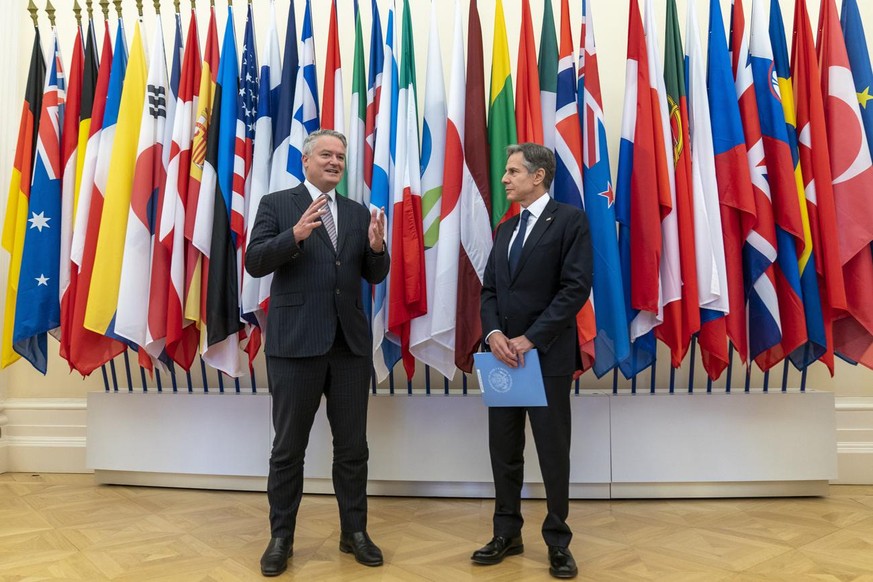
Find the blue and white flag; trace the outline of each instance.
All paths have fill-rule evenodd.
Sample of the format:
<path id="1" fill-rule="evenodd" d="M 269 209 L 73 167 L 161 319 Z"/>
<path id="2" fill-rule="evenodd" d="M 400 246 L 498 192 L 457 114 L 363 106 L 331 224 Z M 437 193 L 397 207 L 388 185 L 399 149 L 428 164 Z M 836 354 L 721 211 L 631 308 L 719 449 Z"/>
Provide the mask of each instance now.
<path id="1" fill-rule="evenodd" d="M 290 0 L 286 31 L 284 53 L 275 114 L 273 118 L 273 136 L 272 140 L 273 150 L 270 166 L 269 192 L 291 188 L 295 183 L 288 169 L 288 158 L 291 127 L 291 121 L 294 111 L 296 80 L 299 65 L 298 46 L 294 0 Z M 272 65 L 278 70 L 279 65 L 278 61 Z"/>
<path id="2" fill-rule="evenodd" d="M 302 149 L 305 138 L 311 133 L 319 128 L 319 114 L 318 87 L 310 0 L 307 0 L 301 36 L 301 58 L 297 73 L 291 129 L 287 163 L 287 170 L 291 175 L 292 186 L 305 180 L 302 163 Z"/>

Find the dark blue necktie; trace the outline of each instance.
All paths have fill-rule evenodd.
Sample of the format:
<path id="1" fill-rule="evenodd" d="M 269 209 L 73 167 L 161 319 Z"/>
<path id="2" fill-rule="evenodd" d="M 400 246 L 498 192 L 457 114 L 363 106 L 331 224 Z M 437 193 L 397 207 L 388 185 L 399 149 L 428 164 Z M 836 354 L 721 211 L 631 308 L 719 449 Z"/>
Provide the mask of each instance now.
<path id="1" fill-rule="evenodd" d="M 529 217 L 531 216 L 531 212 L 525 208 L 521 214 L 518 229 L 518 231 L 509 251 L 508 261 L 511 275 L 514 275 L 518 265 L 521 255 Z"/>

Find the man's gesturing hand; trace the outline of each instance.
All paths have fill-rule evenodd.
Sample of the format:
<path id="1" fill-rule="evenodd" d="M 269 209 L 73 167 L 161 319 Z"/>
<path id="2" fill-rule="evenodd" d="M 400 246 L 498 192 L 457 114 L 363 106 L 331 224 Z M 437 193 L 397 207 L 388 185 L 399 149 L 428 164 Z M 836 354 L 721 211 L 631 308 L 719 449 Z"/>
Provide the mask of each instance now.
<path id="1" fill-rule="evenodd" d="M 369 243 L 371 248 L 374 252 L 382 252 L 384 249 L 384 243 L 385 221 L 384 208 L 378 210 L 374 208 L 371 212 L 370 222 L 368 232 Z"/>
<path id="2" fill-rule="evenodd" d="M 322 214 L 329 211 L 326 205 L 328 200 L 327 195 L 321 195 L 312 202 L 303 214 L 297 223 L 293 228 L 294 235 L 296 243 L 298 244 L 307 239 L 311 234 L 314 229 L 322 225 L 321 218 Z"/>

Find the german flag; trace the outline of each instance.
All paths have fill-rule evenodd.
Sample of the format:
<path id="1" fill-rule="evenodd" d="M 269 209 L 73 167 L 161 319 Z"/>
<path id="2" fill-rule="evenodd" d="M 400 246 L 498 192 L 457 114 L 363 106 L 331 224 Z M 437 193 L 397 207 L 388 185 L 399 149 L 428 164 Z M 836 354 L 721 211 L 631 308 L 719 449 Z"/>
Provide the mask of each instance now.
<path id="1" fill-rule="evenodd" d="M 0 368 L 5 368 L 21 358 L 12 348 L 12 338 L 15 318 L 16 302 L 25 232 L 27 227 L 27 215 L 39 117 L 41 109 L 46 67 L 42 51 L 39 30 L 35 27 L 35 32 L 28 74 L 10 185 L 2 234 L 2 246 L 10 255 L 10 259 L 5 298 L 4 321 L 2 344 L 0 348 Z"/>

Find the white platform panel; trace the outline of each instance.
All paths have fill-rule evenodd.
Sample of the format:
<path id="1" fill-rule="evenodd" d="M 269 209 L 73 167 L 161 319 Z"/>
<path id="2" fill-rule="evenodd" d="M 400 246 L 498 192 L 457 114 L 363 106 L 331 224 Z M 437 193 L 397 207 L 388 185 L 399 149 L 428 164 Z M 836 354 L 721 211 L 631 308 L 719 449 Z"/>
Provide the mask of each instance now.
<path id="1" fill-rule="evenodd" d="M 612 480 L 615 485 L 653 483 L 776 482 L 828 481 L 837 478 L 836 433 L 833 393 L 746 393 L 724 394 L 659 394 L 617 395 L 612 398 L 611 442 L 612 446 Z"/>
<path id="2" fill-rule="evenodd" d="M 240 476 L 264 476 L 268 460 L 271 425 L 269 403 L 269 396 L 224 394 L 94 392 L 88 394 L 87 449 L 87 468 L 129 472 Z"/>
<path id="3" fill-rule="evenodd" d="M 96 392 L 88 395 L 88 468 L 94 469 L 100 482 L 169 486 L 264 489 L 272 437 L 269 395 L 121 393 Z M 397 396 L 371 396 L 368 422 L 370 494 L 492 497 L 493 489 L 487 439 L 487 411 L 479 396 Z M 609 497 L 610 468 L 609 429 L 609 395 L 588 395 L 573 399 L 573 444 L 571 450 L 571 490 L 576 497 L 603 498 Z M 307 492 L 331 492 L 332 439 L 323 405 L 317 414 L 307 450 L 304 472 Z M 527 497 L 542 497 L 544 493 L 533 439 L 528 428 L 525 475 Z"/>
<path id="4" fill-rule="evenodd" d="M 587 395 L 573 398 L 573 445 L 571 451 L 571 497 L 576 498 L 763 496 L 772 495 L 826 495 L 828 482 L 838 476 L 834 399 L 831 393 L 786 393 Z M 101 393 L 88 395 L 88 464 L 100 482 L 165 486 L 265 490 L 271 439 L 270 395 Z M 368 491 L 372 494 L 489 497 L 493 495 L 487 435 L 487 412 L 479 396 L 397 396 L 371 396 L 368 435 L 370 454 Z M 306 492 L 331 493 L 331 437 L 323 406 L 313 426 L 305 464 Z M 528 431 L 524 496 L 544 496 L 533 440 Z"/>

